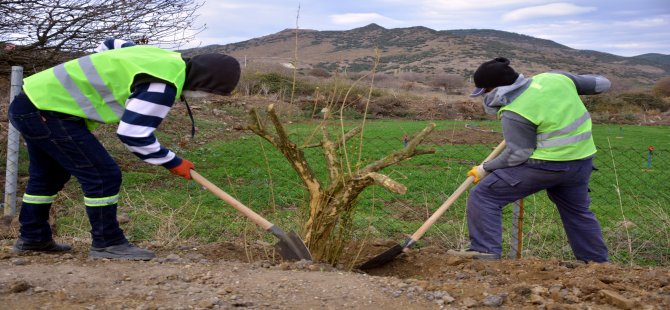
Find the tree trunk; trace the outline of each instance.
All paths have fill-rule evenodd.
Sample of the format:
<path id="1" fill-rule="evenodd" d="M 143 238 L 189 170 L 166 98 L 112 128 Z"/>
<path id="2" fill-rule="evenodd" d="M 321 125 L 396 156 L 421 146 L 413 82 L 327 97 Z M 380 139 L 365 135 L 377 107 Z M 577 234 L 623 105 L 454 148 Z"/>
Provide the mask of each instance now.
<path id="1" fill-rule="evenodd" d="M 342 147 L 346 146 L 346 141 L 360 133 L 362 128 L 357 127 L 341 135 L 334 143 L 330 138 L 326 128 L 322 126 L 322 140 L 317 144 L 304 147 L 322 147 L 327 164 L 329 175 L 329 185 L 326 189 L 319 181 L 310 166 L 301 148 L 289 140 L 284 128 L 276 114 L 271 104 L 266 111 L 275 129 L 274 133 L 268 131 L 255 109 L 250 110 L 251 119 L 247 128 L 274 145 L 284 156 L 295 170 L 310 194 L 309 209 L 309 217 L 303 226 L 304 240 L 315 260 L 320 261 L 326 259 L 331 263 L 336 263 L 344 243 L 335 239 L 333 233 L 338 226 L 343 215 L 352 212 L 356 199 L 365 188 L 371 185 L 376 184 L 396 193 L 404 194 L 407 188 L 385 175 L 376 172 L 414 156 L 434 153 L 434 150 L 420 150 L 416 148 L 434 128 L 436 124 L 430 124 L 413 138 L 409 142 L 405 148 L 394 152 L 356 171 L 348 172 L 343 171 L 338 152 Z"/>

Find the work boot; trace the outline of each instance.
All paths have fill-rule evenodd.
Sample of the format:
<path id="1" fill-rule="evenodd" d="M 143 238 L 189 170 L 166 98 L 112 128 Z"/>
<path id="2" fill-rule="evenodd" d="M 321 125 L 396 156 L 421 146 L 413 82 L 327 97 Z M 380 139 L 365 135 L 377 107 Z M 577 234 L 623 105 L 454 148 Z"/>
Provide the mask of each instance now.
<path id="1" fill-rule="evenodd" d="M 446 254 L 460 257 L 476 259 L 481 260 L 498 260 L 500 259 L 500 255 L 489 253 L 480 252 L 470 249 L 466 249 L 468 250 L 455 251 L 457 250 L 448 250 Z"/>
<path id="2" fill-rule="evenodd" d="M 17 253 L 23 253 L 31 251 L 37 252 L 54 253 L 66 252 L 71 250 L 71 246 L 64 244 L 58 244 L 53 240 L 38 242 L 26 241 L 20 238 L 18 238 L 12 249 L 12 252 Z"/>
<path id="3" fill-rule="evenodd" d="M 89 253 L 89 257 L 96 258 L 122 259 L 129 260 L 150 260 L 155 257 L 154 252 L 149 250 L 140 248 L 127 242 L 122 244 L 105 247 L 92 247 Z"/>

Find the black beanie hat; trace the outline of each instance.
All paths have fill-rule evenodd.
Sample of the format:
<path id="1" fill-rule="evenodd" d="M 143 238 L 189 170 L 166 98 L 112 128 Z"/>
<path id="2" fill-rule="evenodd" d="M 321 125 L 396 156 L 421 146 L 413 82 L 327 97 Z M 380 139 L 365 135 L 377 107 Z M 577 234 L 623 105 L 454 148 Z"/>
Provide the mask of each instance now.
<path id="1" fill-rule="evenodd" d="M 239 62 L 233 57 L 223 54 L 210 53 L 206 54 L 197 55 L 190 58 L 184 58 L 187 66 L 184 86 L 184 90 L 201 91 L 219 95 L 230 95 L 236 86 L 239 80 L 241 71 Z"/>
<path id="2" fill-rule="evenodd" d="M 470 96 L 477 96 L 483 94 L 483 90 L 487 88 L 495 88 L 495 87 L 511 85 L 515 82 L 519 75 L 510 65 L 510 62 L 507 58 L 499 57 L 486 62 L 480 65 L 474 74 L 474 83 L 477 88 Z"/>

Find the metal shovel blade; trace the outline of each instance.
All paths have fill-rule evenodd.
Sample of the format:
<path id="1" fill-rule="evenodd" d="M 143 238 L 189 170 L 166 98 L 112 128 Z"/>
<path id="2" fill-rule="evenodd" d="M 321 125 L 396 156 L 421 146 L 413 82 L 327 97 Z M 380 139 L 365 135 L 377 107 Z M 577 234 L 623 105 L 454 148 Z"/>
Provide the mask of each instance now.
<path id="1" fill-rule="evenodd" d="M 195 171 L 191 169 L 190 173 L 192 178 L 197 182 L 205 187 L 217 196 L 229 204 L 248 218 L 268 232 L 270 232 L 280 239 L 280 242 L 275 245 L 279 253 L 284 259 L 291 260 L 312 260 L 312 257 L 305 244 L 296 233 L 292 232 L 288 235 L 281 229 L 264 218 L 219 188 Z"/>
<path id="2" fill-rule="evenodd" d="M 275 244 L 275 248 L 282 257 L 287 260 L 313 260 L 310 252 L 303 241 L 294 231 L 290 231 L 288 234 L 278 227 L 274 225 L 267 230 L 276 236 L 280 241 Z"/>
<path id="3" fill-rule="evenodd" d="M 393 260 L 394 258 L 402 253 L 405 248 L 399 244 L 396 245 L 382 253 L 367 261 L 365 263 L 358 267 L 358 269 L 363 270 L 367 270 L 377 268 L 382 266 Z"/>

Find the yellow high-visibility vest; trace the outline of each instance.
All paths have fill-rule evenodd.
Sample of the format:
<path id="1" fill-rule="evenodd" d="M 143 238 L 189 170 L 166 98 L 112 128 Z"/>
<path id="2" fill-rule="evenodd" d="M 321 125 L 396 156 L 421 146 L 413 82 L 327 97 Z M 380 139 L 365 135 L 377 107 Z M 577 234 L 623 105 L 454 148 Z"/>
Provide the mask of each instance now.
<path id="1" fill-rule="evenodd" d="M 537 126 L 537 145 L 530 158 L 553 161 L 565 161 L 583 159 L 596 154 L 596 149 L 592 135 L 592 124 L 590 115 L 577 93 L 575 84 L 569 77 L 556 73 L 544 73 L 533 77 L 530 86 L 511 103 L 501 108 L 498 112 L 499 117 L 503 111 L 512 111 L 524 117 Z"/>
<path id="2" fill-rule="evenodd" d="M 131 93 L 131 88 L 135 77 L 140 74 L 147 74 L 171 84 L 177 88 L 178 99 L 184 86 L 186 65 L 180 53 L 164 50 L 156 47 L 146 46 L 132 46 L 89 55 L 69 61 L 49 69 L 42 71 L 24 79 L 23 90 L 37 108 L 41 110 L 54 111 L 85 118 L 89 128 L 94 128 L 100 123 L 118 123 L 125 109 L 125 103 Z"/>

